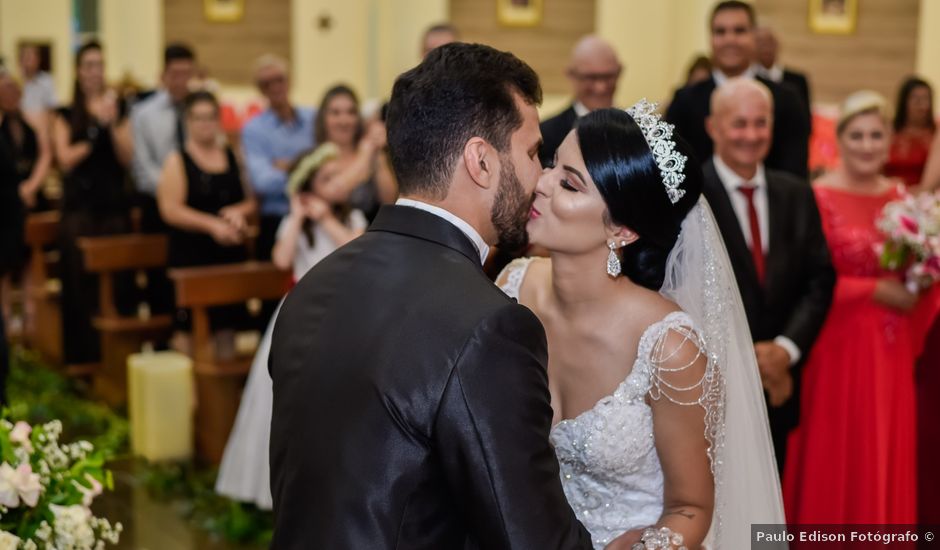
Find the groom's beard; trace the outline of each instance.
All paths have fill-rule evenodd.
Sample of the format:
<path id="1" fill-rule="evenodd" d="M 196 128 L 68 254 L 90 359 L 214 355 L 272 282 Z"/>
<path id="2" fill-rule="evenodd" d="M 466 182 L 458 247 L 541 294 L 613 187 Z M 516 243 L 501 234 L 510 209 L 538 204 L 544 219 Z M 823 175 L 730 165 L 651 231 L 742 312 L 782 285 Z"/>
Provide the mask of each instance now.
<path id="1" fill-rule="evenodd" d="M 515 167 L 509 156 L 500 154 L 501 175 L 491 214 L 491 220 L 497 232 L 498 241 L 497 248 L 512 253 L 521 252 L 528 244 L 528 236 L 526 228 L 533 198 L 526 195 L 525 191 L 516 174 Z"/>

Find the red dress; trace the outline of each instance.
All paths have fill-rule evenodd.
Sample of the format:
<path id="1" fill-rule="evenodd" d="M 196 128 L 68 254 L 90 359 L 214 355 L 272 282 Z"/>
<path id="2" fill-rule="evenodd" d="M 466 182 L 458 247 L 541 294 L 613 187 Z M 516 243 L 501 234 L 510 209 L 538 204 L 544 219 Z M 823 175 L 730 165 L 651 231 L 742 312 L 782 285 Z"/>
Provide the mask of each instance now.
<path id="1" fill-rule="evenodd" d="M 895 135 L 890 148 L 889 158 L 884 170 L 886 176 L 900 178 L 908 186 L 918 185 L 920 183 L 930 150 L 933 138 L 933 133 L 914 134 L 902 131 Z"/>
<path id="2" fill-rule="evenodd" d="M 914 379 L 915 339 L 909 316 L 874 302 L 873 295 L 878 278 L 885 277 L 872 246 L 883 240 L 873 224 L 885 203 L 898 197 L 897 190 L 874 196 L 815 186 L 815 193 L 837 277 L 833 303 L 825 324 L 805 366 L 803 374 L 800 425 L 791 435 L 784 477 L 784 499 L 789 523 L 916 523 L 916 427 Z"/>

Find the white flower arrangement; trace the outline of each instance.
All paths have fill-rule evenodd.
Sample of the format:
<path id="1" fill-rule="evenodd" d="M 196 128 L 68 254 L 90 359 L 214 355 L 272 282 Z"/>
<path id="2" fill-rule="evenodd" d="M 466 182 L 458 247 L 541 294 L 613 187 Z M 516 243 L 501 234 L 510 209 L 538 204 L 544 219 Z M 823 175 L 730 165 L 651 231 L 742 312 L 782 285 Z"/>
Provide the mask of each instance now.
<path id="1" fill-rule="evenodd" d="M 104 468 L 104 457 L 86 440 L 68 444 L 59 444 L 62 424 L 56 420 L 34 428 L 23 421 L 13 424 L 6 420 L 0 420 L 0 550 L 104 550 L 107 544 L 117 544 L 122 530 L 120 522 L 113 525 L 106 519 L 93 516 L 90 507 L 95 498 L 113 485 L 110 472 Z"/>

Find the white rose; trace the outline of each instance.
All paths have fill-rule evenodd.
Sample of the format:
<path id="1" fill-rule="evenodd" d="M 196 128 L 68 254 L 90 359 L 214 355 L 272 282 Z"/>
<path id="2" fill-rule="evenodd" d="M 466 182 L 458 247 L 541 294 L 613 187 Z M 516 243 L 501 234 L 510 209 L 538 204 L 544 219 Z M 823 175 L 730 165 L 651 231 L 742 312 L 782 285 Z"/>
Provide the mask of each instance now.
<path id="1" fill-rule="evenodd" d="M 9 508 L 16 508 L 19 504 L 19 496 L 15 483 L 16 471 L 7 463 L 0 464 L 0 505 Z"/>
<path id="2" fill-rule="evenodd" d="M 23 463 L 15 471 L 15 476 L 12 480 L 21 500 L 30 507 L 35 507 L 38 501 L 39 496 L 42 491 L 42 485 L 40 482 L 40 476 L 32 471 L 30 463 Z"/>
<path id="3" fill-rule="evenodd" d="M 16 550 L 18 546 L 21 541 L 21 539 L 15 535 L 6 531 L 0 531 L 0 550 Z"/>

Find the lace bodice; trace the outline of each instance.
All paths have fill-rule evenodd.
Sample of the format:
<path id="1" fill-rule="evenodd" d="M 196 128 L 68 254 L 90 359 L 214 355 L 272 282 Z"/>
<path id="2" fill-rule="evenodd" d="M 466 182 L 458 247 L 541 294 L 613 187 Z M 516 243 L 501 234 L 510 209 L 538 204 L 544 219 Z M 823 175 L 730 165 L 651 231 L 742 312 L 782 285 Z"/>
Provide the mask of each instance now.
<path id="1" fill-rule="evenodd" d="M 647 395 L 656 396 L 664 383 L 656 371 L 657 348 L 670 329 L 686 336 L 700 346 L 693 320 L 683 312 L 674 312 L 646 329 L 639 342 L 637 358 L 630 373 L 611 395 L 603 398 L 593 407 L 575 418 L 561 421 L 552 428 L 550 438 L 559 461 L 563 487 L 567 498 L 578 518 L 590 532 L 595 548 L 601 548 L 626 530 L 656 524 L 663 510 L 663 474 L 654 443 L 652 411 L 646 400 Z M 507 280 L 500 288 L 509 296 L 518 299 L 519 291 L 531 258 L 514 261 L 507 269 Z"/>

